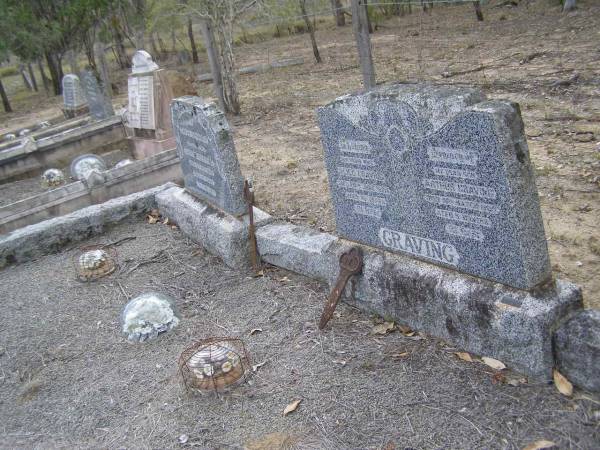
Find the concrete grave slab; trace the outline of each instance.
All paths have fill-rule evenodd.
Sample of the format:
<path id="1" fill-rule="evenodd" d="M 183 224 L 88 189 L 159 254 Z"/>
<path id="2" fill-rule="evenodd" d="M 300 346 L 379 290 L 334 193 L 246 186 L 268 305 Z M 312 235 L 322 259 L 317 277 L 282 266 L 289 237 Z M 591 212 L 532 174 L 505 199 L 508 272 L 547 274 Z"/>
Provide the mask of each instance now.
<path id="1" fill-rule="evenodd" d="M 172 102 L 172 122 L 183 171 L 186 190 L 203 200 L 230 214 L 237 215 L 245 214 L 247 207 L 243 195 L 244 181 L 241 172 L 230 128 L 224 114 L 213 103 L 205 104 L 200 97 L 187 96 L 176 99 Z"/>
<path id="2" fill-rule="evenodd" d="M 504 101 L 485 101 L 483 93 L 471 88 L 396 84 L 365 93 L 345 96 L 318 110 L 326 164 L 339 234 L 351 240 L 409 255 L 460 271 L 522 289 L 530 289 L 550 279 L 550 265 L 535 181 L 518 105 Z"/>
<path id="3" fill-rule="evenodd" d="M 194 197 L 181 188 L 173 187 L 157 195 L 156 199 L 158 207 L 162 215 L 175 222 L 184 234 L 199 244 L 212 254 L 221 257 L 226 265 L 236 269 L 250 267 L 250 246 L 248 237 L 249 219 L 247 215 L 238 218 L 222 212 Z M 257 208 L 254 208 L 254 219 L 255 225 L 258 229 L 272 220 L 271 216 Z"/>

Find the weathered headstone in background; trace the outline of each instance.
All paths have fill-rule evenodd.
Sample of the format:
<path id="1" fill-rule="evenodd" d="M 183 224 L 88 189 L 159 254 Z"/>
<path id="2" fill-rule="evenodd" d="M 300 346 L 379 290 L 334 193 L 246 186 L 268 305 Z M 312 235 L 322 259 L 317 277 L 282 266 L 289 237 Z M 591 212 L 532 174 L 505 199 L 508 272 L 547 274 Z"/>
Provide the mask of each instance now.
<path id="1" fill-rule="evenodd" d="M 87 112 L 87 103 L 82 90 L 79 77 L 73 74 L 68 74 L 63 77 L 62 83 L 64 110 L 65 115 L 68 119 L 84 113 Z"/>
<path id="2" fill-rule="evenodd" d="M 401 253 L 515 287 L 529 289 L 550 279 L 550 265 L 538 197 L 518 105 L 504 101 L 486 101 L 480 92 L 471 88 L 439 87 L 420 85 L 395 85 L 362 94 L 345 96 L 318 110 L 326 163 L 339 233 L 349 239 Z"/>
<path id="3" fill-rule="evenodd" d="M 132 60 L 133 64 L 131 73 L 128 79 L 128 96 L 129 100 L 127 122 L 128 127 L 132 129 L 131 141 L 133 145 L 134 156 L 139 159 L 170 149 L 174 147 L 169 105 L 173 97 L 171 89 L 164 70 L 159 68 L 146 51 L 140 50 L 134 54 Z"/>
<path id="4" fill-rule="evenodd" d="M 186 96 L 174 100 L 171 107 L 173 127 L 184 178 L 186 190 L 204 200 L 233 215 L 240 215 L 245 213 L 247 208 L 243 196 L 243 180 L 233 140 L 229 126 L 223 113 L 219 111 L 215 104 L 205 104 L 200 97 Z"/>
<path id="5" fill-rule="evenodd" d="M 105 119 L 114 115 L 112 103 L 102 87 L 101 87 L 92 70 L 84 70 L 81 74 L 81 82 L 84 93 L 88 103 L 90 115 L 95 119 L 100 120 Z"/>

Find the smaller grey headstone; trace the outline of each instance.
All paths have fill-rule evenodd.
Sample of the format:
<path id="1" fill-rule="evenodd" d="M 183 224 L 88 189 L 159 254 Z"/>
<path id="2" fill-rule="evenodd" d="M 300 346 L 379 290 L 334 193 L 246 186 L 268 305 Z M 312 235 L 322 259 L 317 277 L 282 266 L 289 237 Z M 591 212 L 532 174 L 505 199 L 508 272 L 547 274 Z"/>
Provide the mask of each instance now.
<path id="1" fill-rule="evenodd" d="M 244 184 L 230 128 L 224 115 L 213 103 L 205 104 L 200 97 L 186 96 L 173 100 L 171 108 L 173 128 L 184 177 L 185 187 L 187 191 L 221 209 L 233 215 L 240 215 L 246 212 L 247 208 L 243 195 L 243 188 Z"/>
<path id="2" fill-rule="evenodd" d="M 112 103 L 99 83 L 94 73 L 90 70 L 84 70 L 81 74 L 81 82 L 83 90 L 89 106 L 90 115 L 95 119 L 100 120 L 108 118 L 114 115 Z"/>
<path id="3" fill-rule="evenodd" d="M 554 335 L 554 348 L 559 371 L 573 383 L 582 388 L 591 391 L 600 392 L 600 310 L 584 310 L 574 314 L 559 326 Z"/>
<path id="4" fill-rule="evenodd" d="M 62 78 L 63 100 L 65 109 L 71 110 L 78 109 L 86 105 L 86 101 L 82 91 L 79 76 L 72 74 L 67 74 Z"/>
<path id="5" fill-rule="evenodd" d="M 153 292 L 148 292 L 140 295 L 129 302 L 125 307 L 122 313 L 121 318 L 122 330 L 129 340 L 135 342 L 142 342 L 156 338 L 161 334 L 171 330 L 179 324 L 180 318 L 174 300 L 161 293 Z"/>

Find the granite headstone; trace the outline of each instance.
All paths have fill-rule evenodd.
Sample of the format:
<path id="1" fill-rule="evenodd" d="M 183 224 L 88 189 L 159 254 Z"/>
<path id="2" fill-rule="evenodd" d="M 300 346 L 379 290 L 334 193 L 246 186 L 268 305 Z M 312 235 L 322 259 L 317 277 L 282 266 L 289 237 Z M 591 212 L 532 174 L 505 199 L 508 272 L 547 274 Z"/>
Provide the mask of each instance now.
<path id="1" fill-rule="evenodd" d="M 84 93 L 88 103 L 90 114 L 94 119 L 100 120 L 108 118 L 114 115 L 112 103 L 99 83 L 93 71 L 89 70 L 84 70 L 81 74 L 81 82 Z"/>
<path id="2" fill-rule="evenodd" d="M 472 88 L 395 84 L 364 93 L 341 97 L 318 111 L 326 164 L 339 234 L 351 240 L 392 251 L 402 253 L 466 273 L 523 289 L 530 289 L 548 280 L 551 272 L 543 224 L 533 172 L 518 105 L 505 101 L 486 101 L 482 93 Z"/>
<path id="3" fill-rule="evenodd" d="M 79 76 L 72 74 L 67 74 L 62 78 L 63 100 L 65 109 L 70 110 L 76 110 L 86 105 L 86 100 L 82 91 Z"/>
<path id="4" fill-rule="evenodd" d="M 231 132 L 224 114 L 213 104 L 205 104 L 201 98 L 193 96 L 185 96 L 173 100 L 171 107 L 173 128 L 181 163 L 186 191 L 233 215 L 240 215 L 245 213 L 247 208 L 243 196 L 243 180 Z"/>

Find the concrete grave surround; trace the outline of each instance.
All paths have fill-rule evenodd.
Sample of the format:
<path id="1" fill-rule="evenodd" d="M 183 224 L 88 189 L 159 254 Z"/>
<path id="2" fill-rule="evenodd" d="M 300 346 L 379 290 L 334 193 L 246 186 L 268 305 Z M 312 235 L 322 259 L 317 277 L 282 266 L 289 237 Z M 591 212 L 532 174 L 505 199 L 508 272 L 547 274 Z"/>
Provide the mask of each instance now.
<path id="1" fill-rule="evenodd" d="M 181 188 L 173 187 L 162 192 L 156 196 L 156 201 L 161 214 L 176 223 L 184 234 L 199 244 L 209 252 L 222 258 L 224 263 L 230 267 L 240 269 L 250 267 L 249 221 L 248 214 L 239 218 L 224 213 L 197 199 Z M 272 221 L 271 216 L 257 208 L 254 208 L 254 224 L 258 228 Z"/>
<path id="2" fill-rule="evenodd" d="M 521 289 L 530 289 L 550 279 L 551 273 L 546 241 L 533 172 L 518 105 L 505 101 L 486 101 L 482 93 L 472 88 L 396 84 L 360 94 L 345 96 L 318 110 L 318 114 L 338 233 L 348 239 L 400 253 Z"/>
<path id="3" fill-rule="evenodd" d="M 64 108 L 68 110 L 75 110 L 86 106 L 87 104 L 85 97 L 82 90 L 80 80 L 78 76 L 73 74 L 68 74 L 63 77 L 62 82 L 63 96 Z"/>
<path id="4" fill-rule="evenodd" d="M 90 70 L 84 70 L 81 74 L 81 82 L 84 94 L 88 102 L 90 116 L 97 120 L 102 120 L 114 115 L 112 103 L 99 83 L 94 73 Z"/>
<path id="5" fill-rule="evenodd" d="M 244 184 L 230 128 L 224 115 L 214 104 L 205 104 L 199 97 L 187 96 L 173 100 L 171 108 L 173 128 L 184 177 L 185 187 L 187 191 L 232 215 L 242 215 L 248 210 L 243 196 L 243 188 Z"/>

